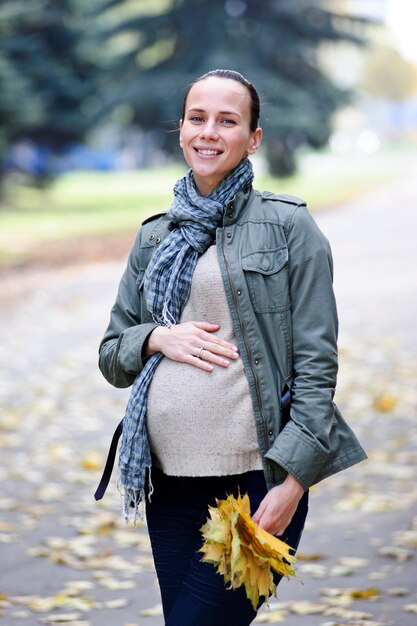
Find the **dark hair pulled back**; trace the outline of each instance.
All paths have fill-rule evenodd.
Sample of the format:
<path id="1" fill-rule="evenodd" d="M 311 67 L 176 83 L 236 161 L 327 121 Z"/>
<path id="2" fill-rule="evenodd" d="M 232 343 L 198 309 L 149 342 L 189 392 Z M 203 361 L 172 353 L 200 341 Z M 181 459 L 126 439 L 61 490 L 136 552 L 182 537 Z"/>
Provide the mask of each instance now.
<path id="1" fill-rule="evenodd" d="M 215 69 L 217 70 L 212 70 L 204 74 L 189 85 L 185 93 L 183 102 L 182 113 L 182 119 L 185 119 L 186 100 L 192 87 L 197 83 L 211 77 L 216 77 L 234 80 L 245 86 L 249 93 L 251 101 L 250 112 L 251 112 L 250 123 L 250 131 L 253 132 L 257 129 L 260 113 L 260 101 L 259 96 L 255 88 L 243 75 L 236 71 L 227 69 Z"/>

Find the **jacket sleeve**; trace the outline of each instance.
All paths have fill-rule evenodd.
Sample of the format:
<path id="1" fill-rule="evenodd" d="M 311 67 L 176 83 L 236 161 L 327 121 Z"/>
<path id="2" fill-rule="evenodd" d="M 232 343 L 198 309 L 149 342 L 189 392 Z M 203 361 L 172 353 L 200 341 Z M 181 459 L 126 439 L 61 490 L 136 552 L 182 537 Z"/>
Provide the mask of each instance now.
<path id="1" fill-rule="evenodd" d="M 142 355 L 143 348 L 148 336 L 157 325 L 151 321 L 142 319 L 143 307 L 141 303 L 141 295 L 138 288 L 138 283 L 145 270 L 140 267 L 139 254 L 141 243 L 141 231 L 139 231 L 129 257 L 127 265 L 119 285 L 117 297 L 111 311 L 110 321 L 99 348 L 99 367 L 105 378 L 114 386 L 123 388 L 131 385 L 144 366 L 147 358 Z"/>
<path id="2" fill-rule="evenodd" d="M 287 233 L 289 254 L 289 283 L 291 303 L 292 341 L 292 386 L 291 417 L 266 455 L 295 477 L 306 490 L 314 483 L 330 452 L 330 435 L 335 409 L 333 402 L 338 368 L 337 345 L 338 319 L 332 283 L 333 273 L 332 258 L 329 244 L 304 205 L 299 205 L 289 220 Z"/>

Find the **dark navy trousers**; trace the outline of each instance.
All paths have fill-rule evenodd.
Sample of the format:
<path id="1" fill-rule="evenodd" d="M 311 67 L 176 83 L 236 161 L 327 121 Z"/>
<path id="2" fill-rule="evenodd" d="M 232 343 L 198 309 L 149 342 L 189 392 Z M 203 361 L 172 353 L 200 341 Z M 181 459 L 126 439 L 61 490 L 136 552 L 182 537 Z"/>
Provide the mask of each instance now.
<path id="1" fill-rule="evenodd" d="M 146 497 L 146 516 L 156 570 L 159 583 L 166 626 L 248 626 L 257 615 L 243 587 L 235 590 L 228 589 L 222 576 L 217 573 L 214 565 L 201 562 L 202 554 L 199 550 L 203 542 L 200 529 L 208 518 L 208 506 L 215 506 L 215 498 L 224 499 L 230 494 L 236 495 L 248 493 L 253 515 L 267 491 L 263 471 L 251 471 L 243 474 L 220 477 L 173 477 L 165 475 L 157 468 L 152 468 L 153 493 L 150 502 Z M 308 493 L 305 493 L 288 528 L 280 538 L 296 550 L 300 539 L 308 509 Z M 281 577 L 276 575 L 274 580 L 277 585 Z"/>

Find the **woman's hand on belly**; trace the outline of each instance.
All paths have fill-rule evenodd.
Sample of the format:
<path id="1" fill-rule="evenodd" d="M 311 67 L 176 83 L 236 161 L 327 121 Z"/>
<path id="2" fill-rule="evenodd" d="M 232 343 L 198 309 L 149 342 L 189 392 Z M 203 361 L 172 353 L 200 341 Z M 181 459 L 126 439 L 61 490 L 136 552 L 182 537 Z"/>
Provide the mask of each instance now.
<path id="1" fill-rule="evenodd" d="M 219 325 L 206 322 L 191 321 L 178 324 L 171 327 L 157 326 L 149 336 L 145 349 L 147 356 L 160 352 L 166 357 L 175 361 L 187 363 L 208 372 L 212 371 L 214 364 L 226 368 L 230 363 L 230 359 L 234 360 L 239 357 L 237 346 L 218 337 L 214 333 L 220 329 Z"/>

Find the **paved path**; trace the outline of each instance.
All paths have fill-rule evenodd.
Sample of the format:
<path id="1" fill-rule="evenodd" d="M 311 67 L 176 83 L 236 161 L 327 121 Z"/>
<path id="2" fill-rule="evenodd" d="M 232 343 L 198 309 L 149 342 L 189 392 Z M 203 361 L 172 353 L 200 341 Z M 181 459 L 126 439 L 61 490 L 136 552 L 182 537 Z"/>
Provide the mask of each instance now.
<path id="1" fill-rule="evenodd" d="M 110 388 L 96 369 L 97 345 L 104 330 L 122 268 L 117 262 L 47 271 L 32 271 L 1 278 L 0 343 L 0 441 L 2 461 L 0 472 L 0 623 L 19 626 L 53 623 L 56 615 L 67 615 L 67 623 L 77 626 L 162 626 L 158 595 L 145 528 L 126 528 L 120 520 L 118 495 L 113 485 L 105 501 L 95 505 L 92 496 L 111 431 L 122 413 L 128 392 Z M 368 450 L 370 460 L 319 485 L 312 491 L 310 516 L 300 549 L 299 576 L 303 584 L 293 581 L 282 583 L 278 602 L 271 602 L 271 612 L 262 612 L 258 619 L 295 626 L 312 626 L 356 624 L 404 626 L 417 625 L 417 471 L 416 382 L 417 246 L 417 185 L 409 180 L 384 187 L 333 211 L 319 214 L 318 222 L 331 241 L 335 259 L 335 286 L 339 304 L 341 328 L 340 341 L 341 365 L 338 402 Z M 144 610 L 154 608 L 155 615 L 143 615 Z"/>

